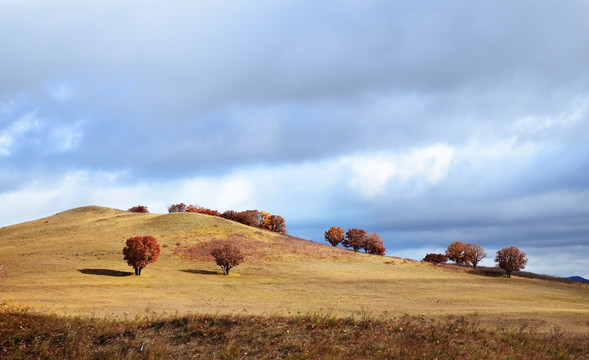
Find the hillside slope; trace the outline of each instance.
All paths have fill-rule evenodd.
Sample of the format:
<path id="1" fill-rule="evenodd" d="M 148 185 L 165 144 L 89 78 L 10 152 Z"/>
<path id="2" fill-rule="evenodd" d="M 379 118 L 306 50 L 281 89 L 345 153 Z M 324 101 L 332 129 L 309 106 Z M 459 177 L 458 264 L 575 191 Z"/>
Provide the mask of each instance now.
<path id="1" fill-rule="evenodd" d="M 469 274 L 463 271 L 446 271 L 432 265 L 395 258 L 366 255 L 252 228 L 222 219 L 205 215 L 183 213 L 169 214 L 137 214 L 106 208 L 91 206 L 71 210 L 46 218 L 0 229 L 0 261 L 5 262 L 6 278 L 0 286 L 0 300 L 5 306 L 28 307 L 38 311 L 64 314 L 91 314 L 97 316 L 134 316 L 148 312 L 171 313 L 283 314 L 326 313 L 344 315 L 370 314 L 381 317 L 396 317 L 406 314 L 432 317 L 475 316 L 481 320 L 496 323 L 548 326 L 555 324 L 574 332 L 587 332 L 589 322 L 589 287 L 534 279 L 491 277 Z M 140 277 L 133 276 L 121 253 L 125 240 L 134 235 L 154 235 L 163 247 L 159 262 L 145 268 Z M 218 268 L 206 255 L 206 244 L 212 241 L 236 241 L 244 248 L 248 261 L 234 269 L 231 275 L 223 276 Z"/>

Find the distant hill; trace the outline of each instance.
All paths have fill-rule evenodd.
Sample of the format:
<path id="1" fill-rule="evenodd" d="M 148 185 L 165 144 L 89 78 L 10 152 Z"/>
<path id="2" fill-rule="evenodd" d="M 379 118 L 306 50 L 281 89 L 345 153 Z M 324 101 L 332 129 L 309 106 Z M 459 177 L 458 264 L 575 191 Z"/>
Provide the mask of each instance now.
<path id="1" fill-rule="evenodd" d="M 572 280 L 573 280 L 573 281 L 589 283 L 589 280 L 579 276 L 572 276 L 568 278 Z"/>
<path id="2" fill-rule="evenodd" d="M 139 235 L 151 235 L 156 237 L 161 245 L 170 250 L 173 255 L 194 260 L 209 261 L 211 248 L 216 244 L 227 241 L 240 245 L 246 257 L 246 262 L 273 261 L 287 261 L 307 259 L 328 259 L 341 258 L 361 260 L 366 259 L 366 255 L 339 248 L 248 226 L 218 217 L 193 213 L 149 214 L 132 213 L 115 209 L 97 206 L 85 206 L 62 212 L 46 218 L 6 227 L 0 229 L 0 236 L 6 245 L 16 245 L 25 249 L 34 249 L 39 255 L 64 257 L 103 254 L 98 256 L 105 257 L 109 255 L 118 257 L 126 239 Z"/>

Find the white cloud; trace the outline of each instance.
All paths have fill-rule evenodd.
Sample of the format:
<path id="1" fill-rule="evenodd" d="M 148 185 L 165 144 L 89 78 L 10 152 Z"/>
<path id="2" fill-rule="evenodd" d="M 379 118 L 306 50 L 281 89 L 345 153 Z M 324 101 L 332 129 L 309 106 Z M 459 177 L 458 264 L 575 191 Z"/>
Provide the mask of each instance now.
<path id="1" fill-rule="evenodd" d="M 414 195 L 418 192 L 428 187 L 434 186 L 445 178 L 447 174 L 455 154 L 455 148 L 444 144 L 438 144 L 421 148 L 415 148 L 401 154 L 392 152 L 344 157 L 341 161 L 343 167 L 349 169 L 351 175 L 350 186 L 359 191 L 367 200 L 372 200 L 390 190 L 390 186 L 394 184 L 397 190 L 411 188 L 409 194 Z"/>
<path id="2" fill-rule="evenodd" d="M 513 131 L 517 133 L 533 133 L 531 134 L 544 133 L 554 130 L 556 128 L 567 128 L 573 125 L 583 118 L 587 112 L 589 105 L 589 97 L 583 96 L 579 96 L 574 99 L 571 102 L 568 109 L 555 116 L 526 116 L 516 121 L 513 126 Z"/>

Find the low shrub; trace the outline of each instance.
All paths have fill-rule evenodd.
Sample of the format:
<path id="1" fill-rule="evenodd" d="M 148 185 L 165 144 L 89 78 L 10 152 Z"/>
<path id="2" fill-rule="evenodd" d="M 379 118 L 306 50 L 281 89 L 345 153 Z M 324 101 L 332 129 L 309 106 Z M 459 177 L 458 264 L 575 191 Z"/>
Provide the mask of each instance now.
<path id="1" fill-rule="evenodd" d="M 423 261 L 437 263 L 445 263 L 449 260 L 448 259 L 446 256 L 447 255 L 436 253 L 430 253 L 428 254 L 427 254 L 423 260 Z"/>
<path id="2" fill-rule="evenodd" d="M 132 207 L 127 210 L 128 212 L 139 213 L 149 213 L 148 208 L 145 206 L 141 205 L 137 205 Z"/>

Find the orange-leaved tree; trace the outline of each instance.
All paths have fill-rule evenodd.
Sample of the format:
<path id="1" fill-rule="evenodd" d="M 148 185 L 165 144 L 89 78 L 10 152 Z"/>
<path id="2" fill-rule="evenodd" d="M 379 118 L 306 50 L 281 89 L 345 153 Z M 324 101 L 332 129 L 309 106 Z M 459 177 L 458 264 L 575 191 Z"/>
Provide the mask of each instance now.
<path id="1" fill-rule="evenodd" d="M 475 269 L 479 262 L 487 256 L 487 254 L 483 247 L 476 243 L 472 244 L 468 243 L 466 246 L 465 254 L 472 264 L 474 269 Z"/>
<path id="2" fill-rule="evenodd" d="M 451 243 L 445 253 L 446 257 L 450 260 L 458 264 L 468 264 L 472 261 L 467 252 L 468 248 L 468 245 L 459 241 Z"/>
<path id="3" fill-rule="evenodd" d="M 215 260 L 216 264 L 220 266 L 223 272 L 223 274 L 228 275 L 231 269 L 236 266 L 240 264 L 244 259 L 243 253 L 239 247 L 233 244 L 227 243 L 216 247 L 212 250 L 211 254 Z"/>
<path id="4" fill-rule="evenodd" d="M 366 253 L 370 253 L 371 254 L 384 256 L 386 250 L 384 247 L 384 243 L 380 236 L 376 233 L 367 234 L 364 238 L 364 243 L 363 247 Z"/>
<path id="5" fill-rule="evenodd" d="M 278 215 L 270 215 L 265 222 L 265 228 L 272 231 L 282 234 L 287 234 L 287 232 L 284 218 Z"/>
<path id="6" fill-rule="evenodd" d="M 271 215 L 269 212 L 261 211 L 258 212 L 258 217 L 259 227 L 262 228 L 268 229 L 269 223 L 269 219 Z"/>
<path id="7" fill-rule="evenodd" d="M 333 226 L 331 228 L 327 230 L 324 234 L 325 240 L 333 246 L 335 247 L 339 244 L 344 240 L 344 231 L 341 227 L 337 227 Z"/>
<path id="8" fill-rule="evenodd" d="M 497 266 L 505 271 L 508 277 L 512 276 L 511 275 L 512 271 L 518 271 L 525 268 L 528 260 L 525 252 L 520 251 L 517 247 L 511 246 L 512 247 L 505 248 L 498 250 L 495 260 L 494 260 L 497 264 Z"/>
<path id="9" fill-rule="evenodd" d="M 148 235 L 146 236 L 137 236 L 127 239 L 125 248 L 123 249 L 124 259 L 135 271 L 135 275 L 141 275 L 141 270 L 149 264 L 157 261 L 160 254 L 160 248 L 156 238 Z"/>

